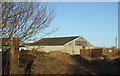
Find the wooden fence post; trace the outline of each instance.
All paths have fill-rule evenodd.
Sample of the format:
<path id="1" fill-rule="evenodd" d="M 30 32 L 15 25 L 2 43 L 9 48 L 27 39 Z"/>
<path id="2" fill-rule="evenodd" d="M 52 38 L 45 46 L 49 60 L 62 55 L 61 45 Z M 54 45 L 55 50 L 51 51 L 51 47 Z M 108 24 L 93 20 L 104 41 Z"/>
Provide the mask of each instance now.
<path id="1" fill-rule="evenodd" d="M 10 54 L 10 74 L 19 74 L 19 38 L 11 38 L 10 45 L 11 49 Z"/>

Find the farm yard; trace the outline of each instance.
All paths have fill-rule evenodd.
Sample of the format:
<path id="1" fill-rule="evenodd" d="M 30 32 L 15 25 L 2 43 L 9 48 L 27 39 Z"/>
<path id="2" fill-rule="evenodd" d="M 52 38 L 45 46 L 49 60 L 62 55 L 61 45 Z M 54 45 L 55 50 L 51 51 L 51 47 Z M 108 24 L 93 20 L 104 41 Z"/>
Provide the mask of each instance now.
<path id="1" fill-rule="evenodd" d="M 69 2 L 69 1 L 64 3 L 62 2 L 49 2 L 39 2 L 4 2 L 5 1 L 1 2 L 2 12 L 1 10 L 2 16 L 1 27 L 0 48 L 0 52 L 2 61 L 1 66 L 2 64 L 2 70 L 0 73 L 2 72 L 2 76 L 7 75 L 9 76 L 18 75 L 30 76 L 55 74 L 56 75 L 67 75 L 74 74 L 86 76 L 93 76 L 114 75 L 120 75 L 120 44 L 120 40 L 118 36 L 118 31 L 116 31 L 118 27 L 114 25 L 118 24 L 117 20 L 118 18 L 117 16 L 119 4 L 118 2 L 88 2 Z"/>
<path id="2" fill-rule="evenodd" d="M 101 76 L 105 74 L 120 74 L 120 58 L 114 59 L 108 59 L 104 60 L 99 58 L 85 57 L 83 57 L 77 54 L 75 55 L 71 55 L 67 53 L 63 53 L 55 51 L 47 53 L 45 52 L 32 51 L 28 51 L 24 50 L 25 51 L 20 51 L 19 54 L 20 55 L 19 58 L 19 70 L 18 68 L 19 74 L 35 75 L 33 74 L 79 74 L 86 75 L 97 76 Z M 3 72 L 3 76 L 5 74 L 9 74 L 9 52 L 5 53 L 6 52 L 2 52 L 3 56 L 1 57 L 3 57 L 2 62 L 3 66 L 2 68 Z"/>

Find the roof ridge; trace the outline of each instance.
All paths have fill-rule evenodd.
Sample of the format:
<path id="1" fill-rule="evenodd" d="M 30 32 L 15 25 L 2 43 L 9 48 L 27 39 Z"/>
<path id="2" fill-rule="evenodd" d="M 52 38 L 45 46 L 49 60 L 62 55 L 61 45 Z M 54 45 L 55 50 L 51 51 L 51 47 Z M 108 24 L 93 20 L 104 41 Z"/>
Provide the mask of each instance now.
<path id="1" fill-rule="evenodd" d="M 39 40 L 34 42 L 33 44 L 40 44 L 44 43 L 46 45 L 63 45 L 68 42 L 81 36 L 71 36 L 69 37 L 59 37 L 47 38 L 43 38 Z"/>
<path id="2" fill-rule="evenodd" d="M 45 39 L 56 38 L 65 38 L 76 37 L 81 37 L 79 36 L 71 36 L 67 37 L 55 37 L 43 38 L 41 39 Z"/>

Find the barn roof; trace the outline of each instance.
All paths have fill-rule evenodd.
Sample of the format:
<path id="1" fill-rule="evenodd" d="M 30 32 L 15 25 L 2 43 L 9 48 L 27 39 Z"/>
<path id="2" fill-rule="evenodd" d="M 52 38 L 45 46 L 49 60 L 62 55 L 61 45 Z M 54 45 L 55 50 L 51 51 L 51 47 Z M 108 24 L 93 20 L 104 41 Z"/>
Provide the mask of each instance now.
<path id="1" fill-rule="evenodd" d="M 53 45 L 51 46 L 58 45 L 63 45 L 70 41 L 74 40 L 76 38 L 80 36 L 73 36 L 71 37 L 62 37 L 48 38 L 44 38 L 37 41 L 33 43 L 29 44 L 29 45 L 33 46 L 31 45 L 46 45 L 48 46 Z"/>

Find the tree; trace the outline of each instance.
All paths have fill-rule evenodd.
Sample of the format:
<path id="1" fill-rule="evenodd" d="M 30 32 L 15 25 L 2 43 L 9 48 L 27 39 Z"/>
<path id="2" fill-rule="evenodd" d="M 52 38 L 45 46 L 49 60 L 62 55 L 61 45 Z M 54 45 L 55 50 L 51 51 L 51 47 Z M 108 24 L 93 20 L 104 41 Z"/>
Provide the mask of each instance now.
<path id="1" fill-rule="evenodd" d="M 1 15 L 2 20 L 0 24 L 2 25 L 2 33 L 0 33 L 1 36 L 2 34 L 2 38 L 7 38 L 11 39 L 10 46 L 11 46 L 10 59 L 10 73 L 12 74 L 16 74 L 20 72 L 14 69 L 19 69 L 19 40 L 22 41 L 28 41 L 36 39 L 36 37 L 37 35 L 39 39 L 38 33 L 40 33 L 44 31 L 44 29 L 45 29 L 50 26 L 50 24 L 54 18 L 55 17 L 54 8 L 48 7 L 49 5 L 44 3 L 30 2 L 2 2 L 2 6 L 1 4 L 2 10 L 2 17 Z M 50 32 L 43 35 L 44 36 L 51 33 L 52 32 L 56 31 L 54 30 Z M 17 37 L 16 39 L 13 37 Z"/>
<path id="2" fill-rule="evenodd" d="M 20 40 L 25 41 L 33 40 L 36 36 L 39 33 L 43 32 L 43 30 L 50 26 L 50 22 L 51 23 L 55 16 L 55 12 L 54 7 L 52 8 L 53 7 L 48 7 L 48 4 L 36 2 L 2 2 L 2 34 L 1 32 L 2 36 L 2 37 L 9 38 L 15 37 L 19 37 Z"/>

